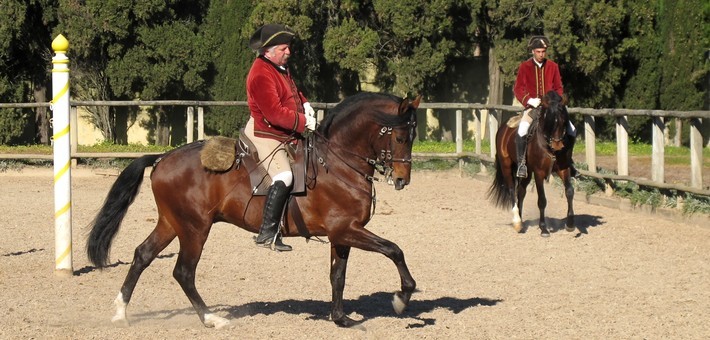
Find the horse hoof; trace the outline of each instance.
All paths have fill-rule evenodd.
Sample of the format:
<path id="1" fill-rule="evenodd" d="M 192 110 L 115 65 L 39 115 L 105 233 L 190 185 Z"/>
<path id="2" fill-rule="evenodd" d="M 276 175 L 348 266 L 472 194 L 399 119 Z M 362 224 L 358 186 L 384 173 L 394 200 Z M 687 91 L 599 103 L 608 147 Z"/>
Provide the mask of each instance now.
<path id="1" fill-rule="evenodd" d="M 203 323 L 206 327 L 210 328 L 214 327 L 215 329 L 219 329 L 229 325 L 230 321 L 224 318 L 211 314 L 206 314 L 204 318 L 204 322 Z"/>
<path id="2" fill-rule="evenodd" d="M 573 226 L 571 227 L 567 227 L 564 229 L 568 232 L 572 232 L 576 230 L 577 229 Z"/>
<path id="3" fill-rule="evenodd" d="M 550 236 L 550 233 L 546 231 L 542 231 L 544 232 L 541 232 L 541 237 L 546 238 Z"/>
<path id="4" fill-rule="evenodd" d="M 116 315 L 111 320 L 114 325 L 118 327 L 129 327 L 130 325 L 127 319 L 127 318 L 117 315 Z"/>
<path id="5" fill-rule="evenodd" d="M 521 223 L 514 223 L 513 226 L 514 230 L 518 233 L 522 233 L 523 231 L 523 224 Z"/>
<path id="6" fill-rule="evenodd" d="M 400 296 L 400 293 L 395 293 L 392 302 L 393 307 L 396 314 L 398 315 L 402 314 L 407 306 L 407 302 Z"/>

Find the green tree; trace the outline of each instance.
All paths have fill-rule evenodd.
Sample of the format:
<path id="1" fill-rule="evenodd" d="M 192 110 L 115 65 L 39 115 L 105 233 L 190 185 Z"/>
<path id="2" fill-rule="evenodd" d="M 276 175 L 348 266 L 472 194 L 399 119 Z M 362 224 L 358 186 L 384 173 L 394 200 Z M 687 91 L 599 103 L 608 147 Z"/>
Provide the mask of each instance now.
<path id="1" fill-rule="evenodd" d="M 708 6 L 707 0 L 678 0 L 676 1 L 662 1 L 660 28 L 663 45 L 660 81 L 662 85 L 659 98 L 660 108 L 664 110 L 701 110 L 705 103 L 706 79 L 710 65 L 707 61 L 708 46 L 710 46 L 710 37 L 702 33 L 709 31 L 707 18 L 701 9 Z"/>
<path id="2" fill-rule="evenodd" d="M 31 0 L 27 1 L 9 0 L 0 0 L 0 32 L 0 62 L 3 66 L 0 70 L 0 101 L 23 102 L 33 101 L 43 103 L 48 101 L 48 87 L 50 83 L 49 70 L 51 66 L 51 52 L 50 47 L 52 39 L 51 32 L 56 22 L 56 2 L 49 0 Z M 19 126 L 33 116 L 32 130 L 34 135 L 32 139 L 44 144 L 49 144 L 49 116 L 46 108 L 42 107 L 34 110 L 6 109 L 2 110 L 2 128 L 0 128 L 0 142 L 6 143 L 21 136 L 27 125 Z"/>
<path id="3" fill-rule="evenodd" d="M 627 43 L 628 49 L 623 61 L 626 71 L 618 90 L 620 99 L 617 106 L 624 108 L 641 109 L 657 109 L 660 86 L 659 62 L 660 58 L 660 40 L 656 34 L 658 15 L 658 9 L 654 2 L 632 1 L 628 3 L 628 15 L 627 26 L 625 30 L 628 36 Z M 643 142 L 651 142 L 651 132 L 652 118 L 646 117 L 633 116 L 628 118 L 630 136 L 633 140 Z M 615 131 L 615 124 L 606 124 L 605 131 L 606 136 L 613 138 Z"/>
<path id="4" fill-rule="evenodd" d="M 214 39 L 215 47 L 212 57 L 214 65 L 214 82 L 210 89 L 210 95 L 214 100 L 223 101 L 246 101 L 246 92 L 245 79 L 255 55 L 248 47 L 248 40 L 242 30 L 251 31 L 251 26 L 247 21 L 252 9 L 252 0 L 246 0 L 227 2 L 217 1 L 211 2 L 207 18 L 205 23 L 207 34 Z M 240 128 L 244 126 L 249 117 L 249 110 L 244 107 L 213 107 L 205 118 L 205 123 L 208 133 L 236 137 Z"/>
<path id="5" fill-rule="evenodd" d="M 210 63 L 210 52 L 213 47 L 208 35 L 201 31 L 209 2 L 205 0 L 198 1 L 182 0 L 163 1 L 97 0 L 62 0 L 62 26 L 71 36 L 80 62 L 104 70 L 112 98 L 134 100 L 132 99 L 153 100 L 181 98 L 186 99 L 204 99 L 208 97 L 207 88 Z M 184 141 L 175 132 L 171 141 L 171 130 L 184 130 L 184 119 L 183 108 L 156 107 L 152 112 L 153 118 L 147 125 L 155 127 L 155 143 L 165 145 L 171 142 L 175 145 Z"/>

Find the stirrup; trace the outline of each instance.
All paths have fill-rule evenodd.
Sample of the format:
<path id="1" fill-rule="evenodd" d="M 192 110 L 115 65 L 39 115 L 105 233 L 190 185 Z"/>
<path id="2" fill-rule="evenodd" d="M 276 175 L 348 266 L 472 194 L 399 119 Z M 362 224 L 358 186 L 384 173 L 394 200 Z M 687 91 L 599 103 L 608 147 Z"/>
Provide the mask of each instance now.
<path id="1" fill-rule="evenodd" d="M 274 237 L 265 241 L 261 243 L 257 242 L 257 238 L 255 235 L 254 239 L 256 246 L 270 249 L 273 251 L 277 251 L 282 252 L 287 251 L 291 251 L 292 247 L 283 243 L 282 238 L 278 232 Z"/>
<path id="2" fill-rule="evenodd" d="M 517 177 L 522 178 L 527 178 L 528 174 L 527 168 L 525 164 L 520 164 L 517 171 Z"/>

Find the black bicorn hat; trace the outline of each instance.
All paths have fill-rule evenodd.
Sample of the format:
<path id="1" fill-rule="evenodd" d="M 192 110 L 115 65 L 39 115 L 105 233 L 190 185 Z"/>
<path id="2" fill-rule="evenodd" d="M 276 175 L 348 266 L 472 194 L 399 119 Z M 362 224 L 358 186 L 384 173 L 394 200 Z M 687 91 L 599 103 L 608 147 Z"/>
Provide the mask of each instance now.
<path id="1" fill-rule="evenodd" d="M 550 43 L 548 38 L 544 36 L 533 36 L 529 41 L 528 46 L 528 50 L 530 51 L 535 49 L 544 48 L 546 49 L 550 47 Z"/>
<path id="2" fill-rule="evenodd" d="M 266 24 L 257 29 L 252 35 L 249 42 L 249 47 L 254 50 L 271 46 L 282 44 L 289 44 L 295 36 L 295 33 L 287 26 L 279 24 Z"/>

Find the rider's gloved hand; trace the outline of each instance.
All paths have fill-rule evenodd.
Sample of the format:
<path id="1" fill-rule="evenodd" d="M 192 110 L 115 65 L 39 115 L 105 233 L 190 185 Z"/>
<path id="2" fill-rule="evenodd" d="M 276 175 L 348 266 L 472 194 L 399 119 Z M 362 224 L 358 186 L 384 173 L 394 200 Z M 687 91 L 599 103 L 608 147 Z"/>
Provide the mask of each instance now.
<path id="1" fill-rule="evenodd" d="M 541 99 L 539 98 L 530 98 L 527 103 L 530 106 L 534 108 L 536 108 L 540 105 L 541 101 Z"/>
<path id="2" fill-rule="evenodd" d="M 314 131 L 316 128 L 316 118 L 313 116 L 309 115 L 305 115 L 306 119 L 306 121 L 305 126 L 307 130 Z"/>
<path id="3" fill-rule="evenodd" d="M 305 115 L 308 116 L 315 117 L 315 112 L 309 102 L 307 102 L 303 104 Z"/>

